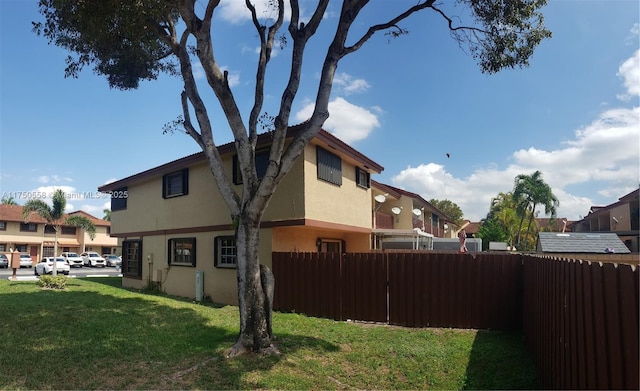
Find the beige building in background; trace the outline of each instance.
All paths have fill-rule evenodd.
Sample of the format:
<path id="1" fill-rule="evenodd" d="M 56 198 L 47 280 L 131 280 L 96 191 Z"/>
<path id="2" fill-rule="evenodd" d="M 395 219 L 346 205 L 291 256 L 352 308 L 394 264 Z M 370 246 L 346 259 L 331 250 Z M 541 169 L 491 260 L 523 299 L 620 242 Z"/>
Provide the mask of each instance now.
<path id="1" fill-rule="evenodd" d="M 237 304 L 237 282 L 235 266 L 235 238 L 229 211 L 217 189 L 204 154 L 198 153 L 148 170 L 100 187 L 99 191 L 112 193 L 112 235 L 118 237 L 122 247 L 123 286 L 138 288 L 156 285 L 169 294 L 187 297 L 195 297 L 196 278 L 202 280 L 203 294 L 216 303 Z M 305 148 L 304 152 L 278 187 L 262 219 L 259 248 L 260 262 L 271 267 L 271 252 L 366 251 L 371 250 L 372 230 L 372 204 L 371 175 L 380 173 L 384 168 L 325 131 L 321 131 Z M 235 146 L 231 143 L 218 147 L 229 177 L 241 188 L 235 162 Z M 258 174 L 264 171 L 270 142 L 267 133 L 259 137 L 256 160 Z M 289 138 L 298 130 L 293 126 L 289 131 Z"/>
<path id="2" fill-rule="evenodd" d="M 0 252 L 5 253 L 16 251 L 29 254 L 35 264 L 42 256 L 53 256 L 55 235 L 54 227 L 47 224 L 45 220 L 34 213 L 26 223 L 22 215 L 22 206 L 16 205 L 0 204 Z M 118 241 L 116 237 L 110 237 L 110 221 L 99 219 L 83 211 L 78 211 L 67 214 L 72 215 L 79 214 L 91 220 L 96 228 L 96 235 L 94 239 L 90 239 L 88 234 L 78 227 L 70 226 L 63 226 L 58 234 L 58 256 L 61 252 L 68 251 L 80 253 L 84 251 L 96 251 L 101 254 L 108 253 L 119 253 Z"/>

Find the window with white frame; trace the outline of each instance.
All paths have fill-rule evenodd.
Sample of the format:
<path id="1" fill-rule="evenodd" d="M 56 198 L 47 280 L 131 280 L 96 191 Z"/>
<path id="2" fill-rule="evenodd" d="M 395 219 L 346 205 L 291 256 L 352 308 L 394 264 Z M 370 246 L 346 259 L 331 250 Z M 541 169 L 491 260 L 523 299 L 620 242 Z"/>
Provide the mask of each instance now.
<path id="1" fill-rule="evenodd" d="M 169 239 L 168 246 L 169 252 L 168 261 L 169 265 L 176 266 L 187 266 L 196 267 L 196 238 L 175 238 Z"/>
<path id="2" fill-rule="evenodd" d="M 214 266 L 218 268 L 236 268 L 237 260 L 237 252 L 236 241 L 234 236 L 219 236 L 215 238 L 214 247 Z"/>

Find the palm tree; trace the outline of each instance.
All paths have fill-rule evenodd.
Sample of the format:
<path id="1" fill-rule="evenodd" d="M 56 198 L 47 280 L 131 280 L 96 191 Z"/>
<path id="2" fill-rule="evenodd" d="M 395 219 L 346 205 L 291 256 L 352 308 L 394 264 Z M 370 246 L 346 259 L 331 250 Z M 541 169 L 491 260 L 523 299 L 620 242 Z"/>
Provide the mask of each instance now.
<path id="1" fill-rule="evenodd" d="M 4 197 L 3 196 L 0 203 L 2 204 L 9 205 L 18 205 L 13 196 L 9 196 L 8 198 Z"/>
<path id="2" fill-rule="evenodd" d="M 521 228 L 518 224 L 518 215 L 517 210 L 518 204 L 510 191 L 506 193 L 499 193 L 496 197 L 492 199 L 490 210 L 487 216 L 487 220 L 493 220 L 500 224 L 504 229 L 508 236 L 507 240 L 510 247 L 514 246 L 517 233 Z"/>
<path id="3" fill-rule="evenodd" d="M 110 221 L 111 215 L 111 210 L 109 209 L 103 209 L 103 211 L 104 215 L 103 220 Z"/>
<path id="4" fill-rule="evenodd" d="M 55 231 L 54 252 L 54 258 L 52 275 L 57 275 L 57 262 L 54 260 L 57 255 L 58 234 L 62 225 L 73 226 L 79 227 L 88 233 L 91 239 L 94 240 L 96 230 L 94 224 L 87 218 L 83 216 L 69 216 L 65 215 L 64 211 L 66 207 L 66 198 L 64 192 L 59 189 L 54 192 L 52 200 L 52 206 L 50 206 L 40 199 L 34 199 L 27 201 L 23 207 L 23 217 L 27 223 L 34 212 L 46 221 L 49 225 L 53 226 Z"/>
<path id="5" fill-rule="evenodd" d="M 536 214 L 536 207 L 540 204 L 544 206 L 546 215 L 556 216 L 556 209 L 559 205 L 559 201 L 552 192 L 550 187 L 542 178 L 542 172 L 536 171 L 531 175 L 520 174 L 516 177 L 514 186 L 513 195 L 516 200 L 518 206 L 517 210 L 520 216 L 520 228 L 518 231 L 518 244 L 520 247 L 521 241 L 520 232 L 527 210 L 529 213 L 529 219 L 526 233 L 528 236 L 532 223 L 533 219 Z"/>

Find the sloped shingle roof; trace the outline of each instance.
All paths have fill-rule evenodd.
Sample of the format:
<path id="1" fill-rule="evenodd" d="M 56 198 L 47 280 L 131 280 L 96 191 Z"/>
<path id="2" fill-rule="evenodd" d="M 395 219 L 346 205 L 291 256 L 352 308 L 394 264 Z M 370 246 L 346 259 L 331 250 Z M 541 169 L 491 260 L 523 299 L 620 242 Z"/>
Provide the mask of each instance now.
<path id="1" fill-rule="evenodd" d="M 606 253 L 610 252 L 619 253 L 630 253 L 630 251 L 615 233 L 600 233 L 574 232 L 568 233 L 546 232 L 539 232 L 537 250 L 547 253 Z"/>

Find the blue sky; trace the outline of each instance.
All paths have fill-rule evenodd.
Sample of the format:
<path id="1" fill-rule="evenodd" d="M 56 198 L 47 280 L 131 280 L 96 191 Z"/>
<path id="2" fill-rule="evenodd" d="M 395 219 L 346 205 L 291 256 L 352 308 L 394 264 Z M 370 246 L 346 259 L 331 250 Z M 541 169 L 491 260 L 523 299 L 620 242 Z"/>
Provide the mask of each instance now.
<path id="1" fill-rule="evenodd" d="M 420 13 L 403 24 L 411 34 L 391 41 L 382 35 L 374 37 L 361 50 L 340 62 L 325 128 L 386 168 L 375 180 L 417 193 L 426 199 L 448 199 L 460 205 L 466 219 L 476 221 L 486 216 L 492 196 L 512 190 L 515 176 L 540 170 L 560 201 L 558 216 L 575 220 L 586 214 L 592 205 L 607 205 L 640 186 L 640 6 L 636 0 L 552 0 L 544 9 L 545 20 L 554 37 L 539 45 L 528 68 L 503 71 L 494 75 L 483 75 L 472 58 L 451 38 L 442 19 L 431 13 Z M 162 126 L 180 115 L 180 81 L 163 75 L 158 81 L 142 83 L 137 91 L 110 90 L 105 79 L 86 69 L 78 79 L 64 79 L 66 52 L 31 32 L 31 21 L 41 21 L 35 0 L 0 0 L 0 195 L 19 195 L 17 201 L 24 204 L 26 194 L 47 194 L 57 187 L 74 196 L 68 202 L 68 211 L 81 209 L 101 218 L 110 201 L 97 195 L 96 187 L 199 151 L 196 143 L 185 134 L 162 135 Z M 239 102 L 247 116 L 252 100 L 256 39 L 239 0 L 223 0 L 214 41 L 218 62 L 228 70 Z M 328 28 L 323 28 L 309 48 L 301 88 L 293 108 L 292 124 L 305 120 L 313 101 Z M 270 66 L 265 111 L 275 113 L 286 72 L 288 48 L 276 53 Z M 356 33 L 370 24 L 382 22 L 383 10 L 414 2 L 386 0 L 375 3 L 356 25 Z M 232 139 L 212 94 L 205 94 L 213 120 L 216 142 L 221 145 Z M 328 24 L 335 20 L 336 8 L 329 8 L 325 18 Z"/>

